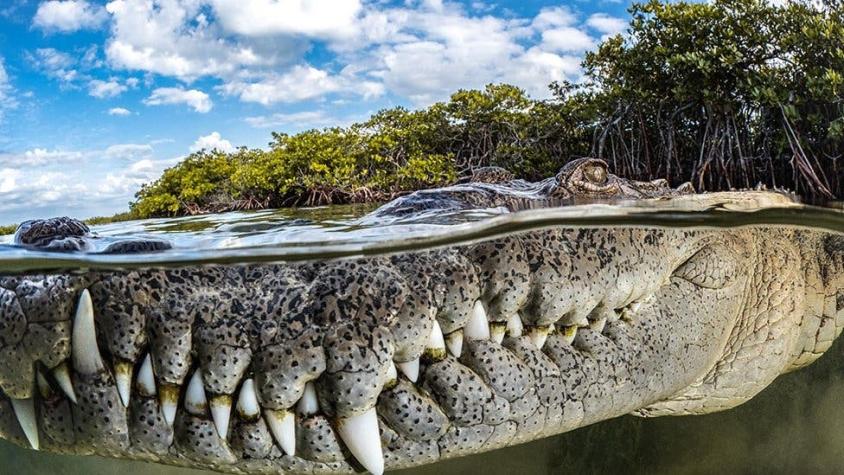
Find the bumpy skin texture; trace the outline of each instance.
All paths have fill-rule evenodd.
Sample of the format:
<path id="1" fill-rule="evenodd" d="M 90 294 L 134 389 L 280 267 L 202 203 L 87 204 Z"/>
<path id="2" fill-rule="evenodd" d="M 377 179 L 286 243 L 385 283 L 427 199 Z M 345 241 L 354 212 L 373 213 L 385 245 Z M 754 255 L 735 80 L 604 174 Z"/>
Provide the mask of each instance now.
<path id="1" fill-rule="evenodd" d="M 42 220 L 31 220 L 20 224 L 13 238 L 16 245 L 41 251 L 60 252 L 85 251 L 93 251 L 104 254 L 128 254 L 159 251 L 170 249 L 171 245 L 167 242 L 159 239 L 145 238 L 127 238 L 111 239 L 102 243 L 101 249 L 96 249 L 96 244 L 99 244 L 100 238 L 90 232 L 90 228 L 82 222 L 68 217 L 58 217 Z"/>
<path id="2" fill-rule="evenodd" d="M 589 158 L 580 158 L 567 163 L 556 176 L 537 182 L 529 182 L 513 178 L 512 174 L 500 167 L 485 167 L 474 170 L 457 185 L 443 188 L 417 191 L 386 204 L 373 213 L 374 217 L 392 217 L 413 215 L 424 212 L 504 207 L 512 211 L 529 208 L 566 205 L 585 199 L 592 201 L 667 197 L 691 194 L 695 191 L 689 182 L 675 189 L 671 188 L 666 180 L 657 180 L 646 182 L 625 179 L 608 173 L 604 160 Z"/>
<path id="3" fill-rule="evenodd" d="M 773 226 L 734 229 L 556 228 L 528 231 L 476 244 L 391 256 L 319 262 L 88 273 L 83 275 L 0 277 L 0 437 L 28 447 L 16 404 L 34 398 L 42 448 L 65 453 L 94 453 L 238 473 L 346 473 L 361 469 L 340 429 L 345 422 L 375 410 L 380 434 L 358 432 L 354 437 L 378 439 L 387 468 L 407 467 L 520 443 L 622 415 L 700 414 L 730 408 L 748 400 L 781 374 L 810 363 L 827 349 L 844 324 L 844 236 Z M 71 371 L 77 402 L 67 401 L 50 370 L 70 356 L 73 309 L 85 288 L 91 294 L 102 370 L 91 373 L 75 363 Z M 229 396 L 237 402 L 253 386 L 261 414 L 234 408 L 223 438 L 207 406 L 187 410 L 188 381 L 200 370 L 206 397 Z M 174 387 L 182 394 L 172 427 L 162 416 L 162 399 L 144 389 L 142 363 L 149 354 L 157 388 Z M 294 414 L 296 450 L 289 454 L 272 430 L 270 414 Z M 128 408 L 119 400 L 113 370 L 120 361 L 132 363 L 134 386 Z M 434 351 L 437 328 L 444 332 L 449 351 Z M 419 373 L 391 368 L 416 362 Z M 44 375 L 39 391 L 32 389 L 36 373 Z M 490 332 L 479 331 L 478 322 L 489 325 Z M 579 169 L 582 176 L 601 172 Z"/>

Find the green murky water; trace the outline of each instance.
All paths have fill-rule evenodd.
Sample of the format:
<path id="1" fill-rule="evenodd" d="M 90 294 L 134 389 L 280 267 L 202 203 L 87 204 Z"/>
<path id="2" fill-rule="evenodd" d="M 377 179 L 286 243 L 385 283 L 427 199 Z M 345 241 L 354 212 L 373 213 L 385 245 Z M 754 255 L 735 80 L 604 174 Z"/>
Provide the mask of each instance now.
<path id="1" fill-rule="evenodd" d="M 400 472 L 407 474 L 456 474 L 567 473 L 590 474 L 619 473 L 664 474 L 729 473 L 844 473 L 844 341 L 839 340 L 820 360 L 808 368 L 779 378 L 761 394 L 740 408 L 708 416 L 643 419 L 627 416 L 531 443 Z M 176 249 L 144 261 L 114 257 L 48 255 L 27 252 L 8 246 L 0 250 L 0 272 L 52 268 L 166 265 L 188 262 L 229 262 L 292 259 L 391 252 L 483 238 L 529 228 L 548 225 L 601 226 L 645 225 L 660 226 L 737 226 L 770 223 L 844 231 L 844 213 L 834 209 L 809 208 L 778 204 L 770 207 L 751 201 L 738 206 L 725 206 L 716 199 L 690 206 L 662 205 L 592 206 L 504 215 L 493 209 L 466 215 L 425 217 L 411 222 L 370 222 L 358 219 L 368 209 L 348 207 L 292 211 L 271 211 L 116 224 L 95 229 L 104 238 L 126 234 L 146 234 L 166 237 L 176 244 Z M 144 463 L 89 457 L 61 456 L 21 449 L 0 440 L 0 474 L 35 475 L 102 475 L 122 472 L 135 475 L 193 475 L 213 473 Z"/>

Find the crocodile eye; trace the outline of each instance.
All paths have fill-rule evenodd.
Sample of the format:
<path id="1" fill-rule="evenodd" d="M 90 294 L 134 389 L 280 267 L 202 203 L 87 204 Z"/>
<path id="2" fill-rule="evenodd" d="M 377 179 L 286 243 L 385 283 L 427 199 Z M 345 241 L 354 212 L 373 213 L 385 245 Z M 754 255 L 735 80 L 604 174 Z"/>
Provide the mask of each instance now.
<path id="1" fill-rule="evenodd" d="M 606 167 L 602 164 L 597 162 L 593 162 L 585 167 L 583 171 L 584 176 L 587 180 L 593 184 L 598 185 L 604 185 L 607 181 L 608 177 L 608 173 Z"/>
<path id="2" fill-rule="evenodd" d="M 739 266 L 736 254 L 727 247 L 721 244 L 714 244 L 704 248 L 697 252 L 675 270 L 673 276 L 687 281 L 700 287 L 711 289 L 722 289 L 733 283 L 737 279 Z"/>

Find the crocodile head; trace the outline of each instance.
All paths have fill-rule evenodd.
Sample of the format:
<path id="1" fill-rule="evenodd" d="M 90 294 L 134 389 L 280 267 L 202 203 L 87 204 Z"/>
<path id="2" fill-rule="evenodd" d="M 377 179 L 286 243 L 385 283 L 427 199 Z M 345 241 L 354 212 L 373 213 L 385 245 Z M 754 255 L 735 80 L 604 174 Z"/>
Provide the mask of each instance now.
<path id="1" fill-rule="evenodd" d="M 378 219 L 419 215 L 423 213 L 441 213 L 446 211 L 488 208 L 505 208 L 511 211 L 529 208 L 558 206 L 589 201 L 612 201 L 648 198 L 667 198 L 695 193 L 691 183 L 686 183 L 676 188 L 671 188 L 666 180 L 640 181 L 623 178 L 610 173 L 606 161 L 594 158 L 581 158 L 570 161 L 554 176 L 538 182 L 530 182 L 514 178 L 513 174 L 500 167 L 481 167 L 473 170 L 456 185 L 449 187 L 417 191 L 392 201 L 374 212 L 371 217 Z"/>
<path id="2" fill-rule="evenodd" d="M 589 158 L 580 158 L 566 164 L 555 177 L 554 181 L 546 192 L 549 196 L 563 199 L 571 197 L 612 199 L 623 198 L 645 198 L 666 197 L 694 193 L 694 189 L 689 182 L 673 190 L 666 179 L 661 179 L 650 181 L 639 181 L 623 178 L 609 173 L 607 163 L 601 159 Z"/>
<path id="3" fill-rule="evenodd" d="M 725 229 L 679 229 L 640 227 L 545 228 L 450 248 L 321 262 L 199 267 L 5 277 L 0 282 L 0 436 L 24 446 L 65 453 L 106 455 L 239 473 L 337 473 L 407 467 L 524 442 L 622 415 L 698 414 L 729 408 L 750 399 L 779 375 L 809 363 L 827 349 L 842 327 L 844 239 L 836 234 L 768 225 Z M 585 179 L 601 182 L 600 171 L 583 170 Z M 727 203 L 745 195 L 719 195 Z"/>
<path id="4" fill-rule="evenodd" d="M 105 254 L 127 254 L 159 251 L 172 248 L 170 243 L 161 239 L 128 237 L 118 238 L 101 238 L 90 232 L 90 228 L 83 222 L 69 217 L 56 217 L 56 218 L 33 220 L 26 221 L 19 225 L 14 236 L 14 243 L 25 248 L 46 251 L 93 251 Z"/>

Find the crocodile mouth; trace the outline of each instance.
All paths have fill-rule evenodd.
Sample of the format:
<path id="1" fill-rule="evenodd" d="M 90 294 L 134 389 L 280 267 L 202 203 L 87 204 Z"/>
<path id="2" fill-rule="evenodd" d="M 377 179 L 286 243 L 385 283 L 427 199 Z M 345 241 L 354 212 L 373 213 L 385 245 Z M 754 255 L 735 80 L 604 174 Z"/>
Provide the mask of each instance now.
<path id="1" fill-rule="evenodd" d="M 730 293 L 741 269 L 735 265 L 712 266 L 713 260 L 730 261 L 719 248 L 702 239 L 670 256 L 630 254 L 626 261 L 602 252 L 611 236 L 618 248 L 642 242 L 672 242 L 665 230 L 629 229 L 625 245 L 611 231 L 554 229 L 456 248 L 393 256 L 328 262 L 90 273 L 82 276 L 9 277 L 1 279 L 0 374 L 0 436 L 27 447 L 66 453 L 89 453 L 242 473 L 369 471 L 375 473 L 513 445 L 631 412 L 663 399 L 690 384 L 700 371 L 684 379 L 660 377 L 674 370 L 649 371 L 655 361 L 679 357 L 695 346 L 696 330 L 666 332 L 685 311 L 660 304 L 661 299 L 677 300 L 671 292 L 711 292 L 726 310 L 738 306 Z M 691 233 L 677 233 L 686 242 Z"/>

